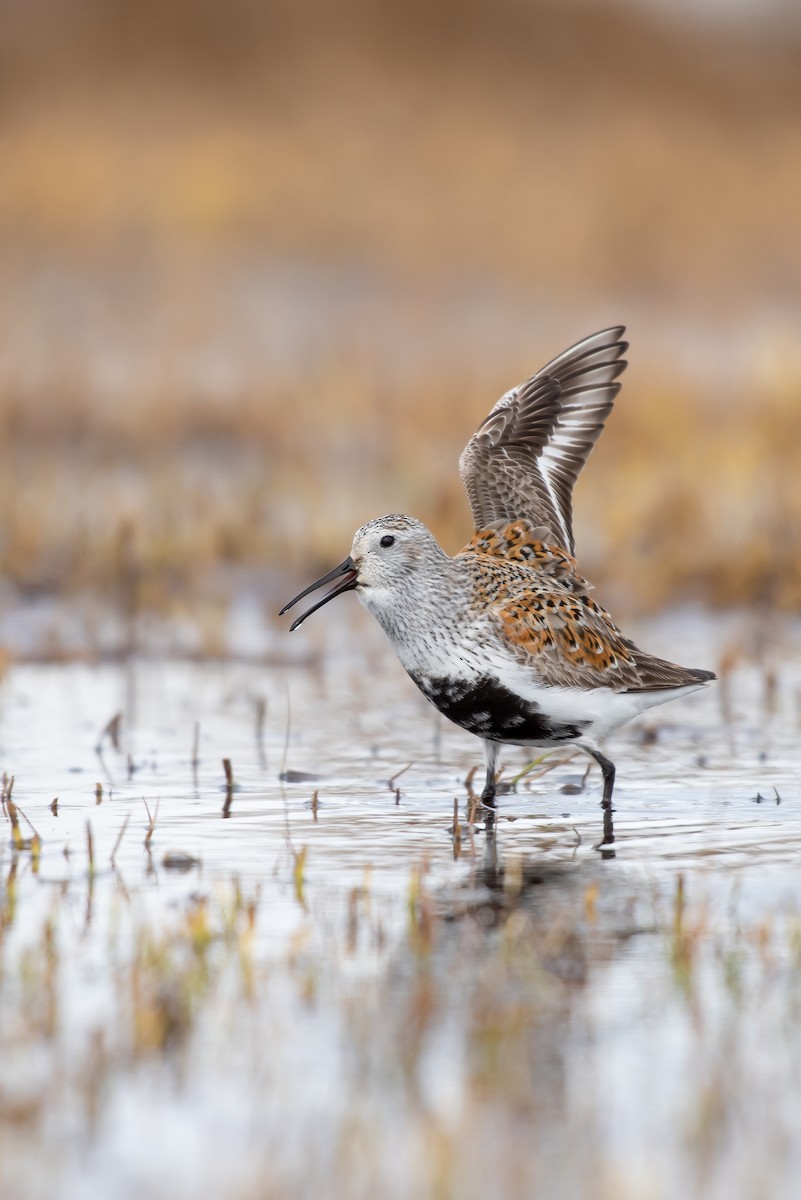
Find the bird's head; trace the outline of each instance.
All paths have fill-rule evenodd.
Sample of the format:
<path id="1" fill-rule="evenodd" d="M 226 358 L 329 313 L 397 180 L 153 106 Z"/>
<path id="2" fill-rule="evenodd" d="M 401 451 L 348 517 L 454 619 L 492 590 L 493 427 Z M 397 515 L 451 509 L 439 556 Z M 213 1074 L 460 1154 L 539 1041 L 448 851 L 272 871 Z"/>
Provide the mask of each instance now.
<path id="1" fill-rule="evenodd" d="M 428 566 L 434 574 L 438 561 L 448 559 L 431 533 L 422 522 L 406 515 L 389 515 L 371 520 L 355 533 L 350 555 L 335 568 L 303 590 L 281 610 L 282 614 L 307 595 L 328 583 L 335 584 L 323 597 L 293 622 L 291 629 L 295 629 L 312 613 L 343 592 L 356 590 L 365 605 L 378 615 L 399 602 Z"/>

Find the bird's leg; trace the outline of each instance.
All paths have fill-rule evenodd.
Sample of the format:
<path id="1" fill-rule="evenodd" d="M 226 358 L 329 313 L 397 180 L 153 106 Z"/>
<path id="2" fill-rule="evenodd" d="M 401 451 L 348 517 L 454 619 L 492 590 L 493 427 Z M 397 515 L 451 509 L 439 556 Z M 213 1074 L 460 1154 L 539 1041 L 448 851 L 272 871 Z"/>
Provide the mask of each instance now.
<path id="1" fill-rule="evenodd" d="M 486 768 L 486 779 L 481 799 L 484 805 L 489 808 L 494 808 L 496 794 L 495 773 L 499 747 L 494 741 L 484 740 Z"/>
<path id="2" fill-rule="evenodd" d="M 603 793 L 601 802 L 603 813 L 603 837 L 600 846 L 609 845 L 615 841 L 612 813 L 613 813 L 612 798 L 615 779 L 615 765 L 598 750 L 584 746 L 583 748 L 594 758 L 601 768 L 603 779 Z"/>

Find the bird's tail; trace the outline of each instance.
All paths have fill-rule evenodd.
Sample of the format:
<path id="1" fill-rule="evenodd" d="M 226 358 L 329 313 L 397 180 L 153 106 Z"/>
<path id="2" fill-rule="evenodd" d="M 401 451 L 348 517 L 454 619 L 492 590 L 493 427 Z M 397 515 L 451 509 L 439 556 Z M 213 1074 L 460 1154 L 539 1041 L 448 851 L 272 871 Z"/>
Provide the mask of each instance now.
<path id="1" fill-rule="evenodd" d="M 716 678 L 715 673 L 704 669 L 683 667 L 643 652 L 632 645 L 630 650 L 636 664 L 640 678 L 639 685 L 626 690 L 638 692 L 646 692 L 699 687 Z"/>

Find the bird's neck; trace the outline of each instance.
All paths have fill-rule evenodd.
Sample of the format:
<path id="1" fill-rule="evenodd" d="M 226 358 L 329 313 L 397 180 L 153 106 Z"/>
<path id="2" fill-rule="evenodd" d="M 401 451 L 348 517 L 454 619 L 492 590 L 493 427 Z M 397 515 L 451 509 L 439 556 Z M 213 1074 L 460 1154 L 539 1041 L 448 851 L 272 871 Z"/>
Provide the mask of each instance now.
<path id="1" fill-rule="evenodd" d="M 392 590 L 368 588 L 359 591 L 360 598 L 377 619 L 392 643 L 399 658 L 409 672 L 423 667 L 446 651 L 442 643 L 449 629 L 459 630 L 461 613 L 468 607 L 469 595 L 465 580 L 455 561 L 444 554 L 437 561 L 435 571 L 416 571 L 410 574 L 403 586 Z"/>

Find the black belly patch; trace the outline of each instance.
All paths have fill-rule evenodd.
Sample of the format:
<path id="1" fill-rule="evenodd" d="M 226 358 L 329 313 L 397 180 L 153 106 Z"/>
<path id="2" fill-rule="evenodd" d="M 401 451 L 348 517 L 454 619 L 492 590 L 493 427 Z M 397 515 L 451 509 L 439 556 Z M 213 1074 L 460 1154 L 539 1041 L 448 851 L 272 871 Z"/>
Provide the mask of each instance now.
<path id="1" fill-rule="evenodd" d="M 451 721 L 472 733 L 490 740 L 515 743 L 572 741 L 579 737 L 591 722 L 555 723 L 544 714 L 536 703 L 519 697 L 490 676 L 479 677 L 470 682 L 444 677 L 422 677 L 411 673 L 411 677 L 426 697 Z"/>

